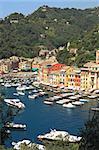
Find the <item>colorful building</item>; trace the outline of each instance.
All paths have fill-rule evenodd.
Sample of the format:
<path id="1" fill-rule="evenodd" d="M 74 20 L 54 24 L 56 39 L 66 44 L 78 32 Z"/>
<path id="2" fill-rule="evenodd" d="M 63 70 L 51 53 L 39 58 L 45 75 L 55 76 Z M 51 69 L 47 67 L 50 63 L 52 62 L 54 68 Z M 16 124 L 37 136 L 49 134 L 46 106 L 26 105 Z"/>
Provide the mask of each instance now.
<path id="1" fill-rule="evenodd" d="M 31 69 L 31 61 L 23 61 L 19 62 L 19 71 L 30 71 Z"/>
<path id="2" fill-rule="evenodd" d="M 32 70 L 33 72 L 34 70 L 34 72 L 39 70 L 40 68 L 40 64 L 36 64 L 32 63 L 32 68 L 31 66 Z"/>
<path id="3" fill-rule="evenodd" d="M 80 69 L 76 67 L 72 66 L 71 66 L 67 68 L 65 76 L 65 86 L 69 89 L 79 90 L 81 85 L 79 84 L 81 83 L 80 80 L 81 82 L 80 75 Z"/>
<path id="4" fill-rule="evenodd" d="M 11 63 L 8 61 L 1 61 L 0 64 L 0 72 L 3 73 L 9 73 L 11 70 Z"/>
<path id="5" fill-rule="evenodd" d="M 60 70 L 64 69 L 62 68 L 65 67 L 65 64 L 60 64 L 59 63 L 52 65 L 49 69 L 49 77 L 48 75 L 49 79 L 49 82 L 50 84 L 60 86 L 61 83 L 65 84 L 64 83 L 63 78 L 62 78 L 63 76 L 63 72 Z"/>
<path id="6" fill-rule="evenodd" d="M 89 62 L 85 64 L 83 68 L 81 68 L 81 89 L 84 90 L 89 91 L 87 90 L 94 89 L 99 89 L 99 50 L 97 51 L 96 52 L 96 62 Z"/>

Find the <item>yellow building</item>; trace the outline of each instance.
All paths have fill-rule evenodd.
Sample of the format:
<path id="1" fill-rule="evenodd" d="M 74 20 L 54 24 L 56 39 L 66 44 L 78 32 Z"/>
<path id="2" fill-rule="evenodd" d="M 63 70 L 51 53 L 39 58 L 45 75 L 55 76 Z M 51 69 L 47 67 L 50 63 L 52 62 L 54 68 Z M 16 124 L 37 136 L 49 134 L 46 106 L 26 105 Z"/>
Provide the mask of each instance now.
<path id="1" fill-rule="evenodd" d="M 61 79 L 60 78 L 60 74 L 59 70 L 57 71 L 58 70 L 54 71 L 56 70 L 52 71 L 49 73 L 49 82 L 51 85 L 55 85 L 59 86 L 60 84 Z"/>
<path id="2" fill-rule="evenodd" d="M 87 90 L 94 89 L 99 89 L 99 64 L 98 64 L 94 62 L 89 62 L 85 64 L 83 69 L 82 67 L 81 70 L 81 89 Z"/>
<path id="3" fill-rule="evenodd" d="M 19 71 L 30 71 L 31 69 L 31 61 L 23 61 L 19 62 Z"/>
<path id="4" fill-rule="evenodd" d="M 42 68 L 42 75 L 41 80 L 45 83 L 49 83 L 49 77 L 48 79 L 49 73 L 49 69 L 47 68 Z"/>
<path id="5" fill-rule="evenodd" d="M 81 79 L 80 78 L 80 69 L 76 67 L 70 66 L 69 66 L 66 71 L 65 78 L 65 86 L 69 89 L 79 90 L 80 88 Z"/>
<path id="6" fill-rule="evenodd" d="M 7 61 L 6 63 L 6 61 L 2 61 L 1 63 L 0 61 L 0 72 L 5 73 L 9 73 L 11 70 L 11 63 Z"/>

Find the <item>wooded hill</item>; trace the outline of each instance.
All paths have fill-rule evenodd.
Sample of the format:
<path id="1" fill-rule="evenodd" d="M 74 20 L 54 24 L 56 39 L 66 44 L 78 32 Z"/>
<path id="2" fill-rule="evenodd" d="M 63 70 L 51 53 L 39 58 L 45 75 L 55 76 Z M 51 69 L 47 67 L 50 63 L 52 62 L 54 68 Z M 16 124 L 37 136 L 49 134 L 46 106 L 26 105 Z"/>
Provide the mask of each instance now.
<path id="1" fill-rule="evenodd" d="M 84 9 L 86 10 L 77 9 L 71 8 L 73 9 L 66 8 L 62 9 L 58 8 L 51 8 L 47 6 L 42 6 L 37 10 L 33 13 L 27 16 L 18 13 L 14 13 L 0 20 L 0 58 L 5 58 L 14 55 L 28 57 L 37 57 L 42 45 L 46 50 L 47 50 L 51 51 L 52 49 L 57 48 L 57 50 L 60 46 L 64 46 L 64 50 L 58 52 L 57 56 L 56 56 L 59 62 L 69 64 L 81 65 L 87 61 L 90 60 L 95 59 L 95 52 L 99 47 L 99 7 L 96 7 L 92 9 Z M 76 53 L 70 53 L 70 48 L 76 48 L 77 49 Z M 68 50 L 67 47 L 68 43 L 70 43 Z"/>

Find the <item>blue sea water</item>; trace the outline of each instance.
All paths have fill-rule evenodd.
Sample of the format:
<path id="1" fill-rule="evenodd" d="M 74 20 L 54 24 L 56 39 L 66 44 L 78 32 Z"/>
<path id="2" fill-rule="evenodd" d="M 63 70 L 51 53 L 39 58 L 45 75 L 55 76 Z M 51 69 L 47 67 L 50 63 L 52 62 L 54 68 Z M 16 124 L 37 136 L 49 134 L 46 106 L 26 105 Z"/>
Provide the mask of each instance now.
<path id="1" fill-rule="evenodd" d="M 89 108 L 92 106 L 96 105 L 96 101 L 90 101 L 90 102 L 83 105 L 84 106 L 73 108 L 75 109 L 70 109 L 64 108 L 60 105 L 54 104 L 56 105 L 51 106 L 47 105 L 44 104 L 43 101 L 45 98 L 46 97 L 40 97 L 34 100 L 30 99 L 28 99 L 28 94 L 27 92 L 25 96 L 18 96 L 20 97 L 14 96 L 13 97 L 13 93 L 16 92 L 15 88 L 5 88 L 4 90 L 7 98 L 19 98 L 25 105 L 26 106 L 24 110 L 20 112 L 15 116 L 13 121 L 16 123 L 20 123 L 28 125 L 27 126 L 27 130 L 25 131 L 11 131 L 11 134 L 9 138 L 5 141 L 5 145 L 8 147 L 10 147 L 12 142 L 15 141 L 17 141 L 25 139 L 29 139 L 34 142 L 36 142 L 38 143 L 37 137 L 39 134 L 43 134 L 50 131 L 50 129 L 64 130 L 69 132 L 70 133 L 75 135 L 79 135 L 80 130 L 84 127 L 84 123 L 88 120 L 89 114 Z"/>

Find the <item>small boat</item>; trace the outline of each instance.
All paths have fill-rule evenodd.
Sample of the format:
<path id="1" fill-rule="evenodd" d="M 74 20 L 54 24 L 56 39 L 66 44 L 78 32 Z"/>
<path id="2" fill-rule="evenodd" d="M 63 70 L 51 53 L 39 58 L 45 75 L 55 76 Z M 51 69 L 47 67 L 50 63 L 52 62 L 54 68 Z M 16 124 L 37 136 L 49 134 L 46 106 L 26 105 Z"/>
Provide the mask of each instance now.
<path id="1" fill-rule="evenodd" d="M 18 91 L 22 91 L 26 90 L 26 86 L 25 85 L 23 86 L 19 86 L 15 89 Z"/>
<path id="2" fill-rule="evenodd" d="M 13 87 L 17 87 L 22 85 L 19 83 L 12 83 L 11 86 Z"/>
<path id="3" fill-rule="evenodd" d="M 69 135 L 69 142 L 73 143 L 77 142 L 81 142 L 79 141 L 83 138 L 82 137 L 78 137 L 74 135 Z"/>
<path id="4" fill-rule="evenodd" d="M 12 142 L 12 146 L 13 145 L 15 150 L 20 150 L 20 145 L 23 144 L 28 145 L 28 147 L 31 143 L 31 141 L 29 140 L 25 140 L 17 142 Z"/>
<path id="5" fill-rule="evenodd" d="M 38 90 L 35 89 L 31 92 L 35 93 L 38 93 Z"/>
<path id="6" fill-rule="evenodd" d="M 81 99 L 78 101 L 83 102 L 89 102 L 89 100 L 85 99 Z"/>
<path id="7" fill-rule="evenodd" d="M 53 102 L 49 101 L 44 101 L 44 104 L 53 105 Z"/>
<path id="8" fill-rule="evenodd" d="M 46 92 L 42 92 L 44 91 L 38 93 L 42 96 L 46 95 Z"/>
<path id="9" fill-rule="evenodd" d="M 98 89 L 93 92 L 93 93 L 98 94 L 99 94 L 99 90 Z"/>
<path id="10" fill-rule="evenodd" d="M 84 102 L 76 101 L 71 103 L 74 105 L 75 105 L 79 106 L 84 104 Z"/>
<path id="11" fill-rule="evenodd" d="M 2 85 L 3 87 L 5 83 L 4 82 L 0 84 Z"/>
<path id="12" fill-rule="evenodd" d="M 24 96 L 25 94 L 25 93 L 21 91 L 17 93 L 19 94 L 17 95 L 21 95 Z"/>
<path id="13" fill-rule="evenodd" d="M 27 96 L 29 97 L 27 98 L 34 99 L 38 97 L 39 97 L 40 94 L 38 93 L 36 94 Z"/>
<path id="14" fill-rule="evenodd" d="M 97 98 L 99 96 L 95 95 L 89 95 L 88 98 L 93 99 Z"/>
<path id="15" fill-rule="evenodd" d="M 56 104 L 58 104 L 62 105 L 66 103 L 68 103 L 72 100 L 68 99 L 63 99 L 56 102 Z"/>
<path id="16" fill-rule="evenodd" d="M 70 108 L 75 108 L 76 106 L 71 103 L 67 103 L 69 104 L 63 104 L 63 107 Z"/>
<path id="17" fill-rule="evenodd" d="M 5 82 L 4 87 L 10 88 L 11 86 L 11 84 L 10 83 L 6 83 Z"/>
<path id="18" fill-rule="evenodd" d="M 7 122 L 5 125 L 6 128 L 10 128 L 19 129 L 26 129 L 26 125 L 24 124 L 16 124 L 12 122 L 13 123 Z"/>
<path id="19" fill-rule="evenodd" d="M 14 96 L 18 96 L 20 94 L 17 93 L 13 93 Z"/>

